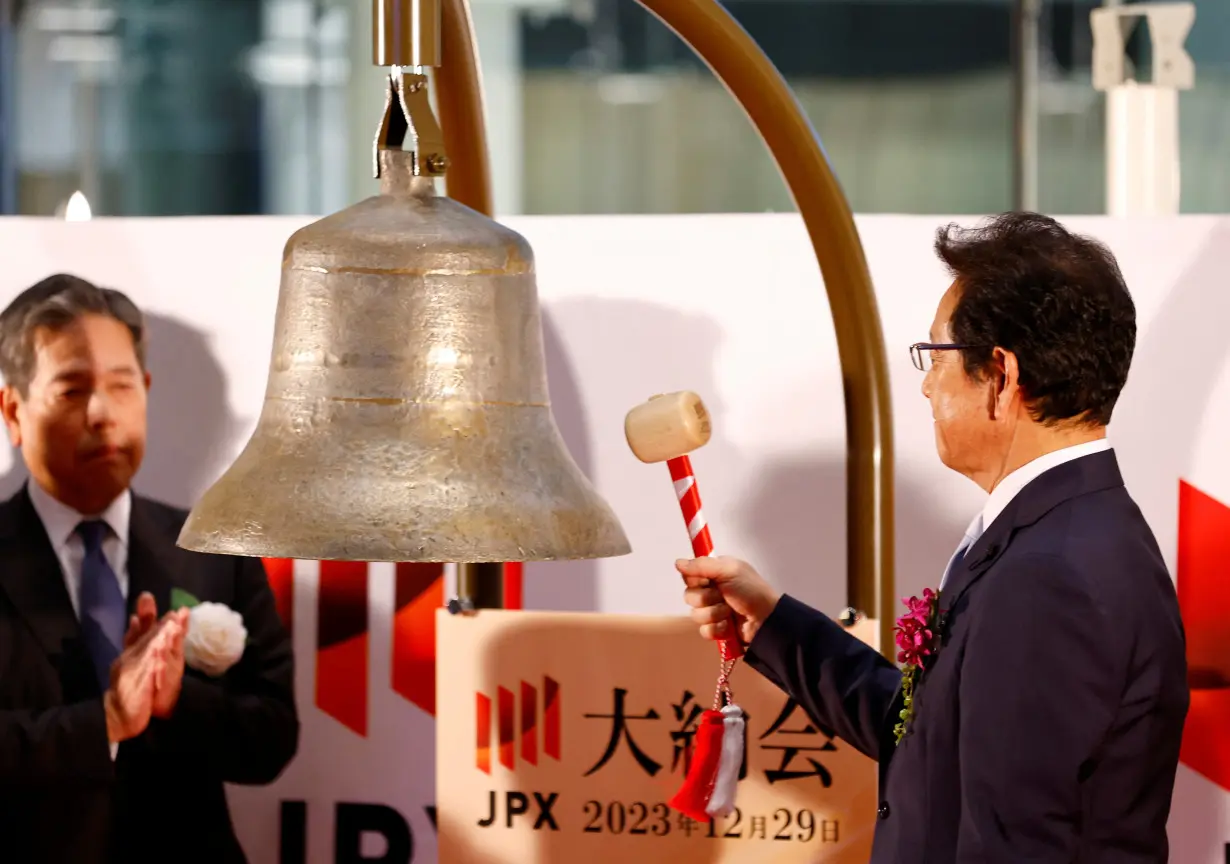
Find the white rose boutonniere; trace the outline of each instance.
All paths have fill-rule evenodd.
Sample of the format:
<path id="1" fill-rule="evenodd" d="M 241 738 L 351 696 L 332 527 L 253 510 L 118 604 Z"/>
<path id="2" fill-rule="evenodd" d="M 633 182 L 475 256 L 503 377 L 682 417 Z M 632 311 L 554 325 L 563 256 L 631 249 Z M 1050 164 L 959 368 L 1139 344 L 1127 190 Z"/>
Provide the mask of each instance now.
<path id="1" fill-rule="evenodd" d="M 185 664 L 212 677 L 220 677 L 242 657 L 247 642 L 247 632 L 241 615 L 223 604 L 209 601 L 201 602 L 182 590 L 176 588 L 172 593 L 172 609 L 190 607 L 188 629 L 184 642 Z"/>

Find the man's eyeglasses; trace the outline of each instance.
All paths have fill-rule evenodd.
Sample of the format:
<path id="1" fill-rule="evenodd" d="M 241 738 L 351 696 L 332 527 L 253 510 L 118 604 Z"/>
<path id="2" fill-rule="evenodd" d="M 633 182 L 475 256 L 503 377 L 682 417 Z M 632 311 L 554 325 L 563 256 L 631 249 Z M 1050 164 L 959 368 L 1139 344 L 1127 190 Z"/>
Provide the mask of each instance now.
<path id="1" fill-rule="evenodd" d="M 929 371 L 933 364 L 932 351 L 971 349 L 981 347 L 976 345 L 951 343 L 927 343 L 916 343 L 910 346 L 910 353 L 913 363 L 918 370 L 925 372 Z"/>

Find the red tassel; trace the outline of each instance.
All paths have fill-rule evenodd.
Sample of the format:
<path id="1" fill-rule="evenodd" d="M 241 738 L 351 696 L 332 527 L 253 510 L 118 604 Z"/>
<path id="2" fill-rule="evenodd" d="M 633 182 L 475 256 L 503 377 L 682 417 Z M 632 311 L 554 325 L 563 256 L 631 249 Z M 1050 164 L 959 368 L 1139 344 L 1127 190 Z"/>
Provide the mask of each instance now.
<path id="1" fill-rule="evenodd" d="M 710 817 L 706 809 L 714 788 L 720 763 L 724 725 L 724 717 L 720 711 L 706 710 L 701 717 L 695 738 L 695 746 L 688 773 L 681 787 L 669 803 L 671 807 L 698 822 L 710 822 Z"/>

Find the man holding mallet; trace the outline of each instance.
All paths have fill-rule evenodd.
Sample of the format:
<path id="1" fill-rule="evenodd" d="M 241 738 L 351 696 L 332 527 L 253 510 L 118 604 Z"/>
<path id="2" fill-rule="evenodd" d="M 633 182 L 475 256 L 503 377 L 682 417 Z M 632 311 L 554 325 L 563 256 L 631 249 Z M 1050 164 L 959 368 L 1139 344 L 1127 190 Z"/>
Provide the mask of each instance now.
<path id="1" fill-rule="evenodd" d="M 1105 432 L 1130 367 L 1136 332 L 1134 305 L 1112 254 L 1098 242 L 1072 234 L 1052 219 L 1032 213 L 1008 213 L 975 230 L 943 228 L 935 249 L 955 278 L 939 302 L 928 339 L 909 348 L 933 412 L 936 447 L 944 464 L 975 482 L 989 494 L 939 581 L 938 590 L 910 600 L 897 628 L 899 669 L 826 616 L 775 590 L 750 564 L 731 557 L 702 557 L 678 562 L 694 619 L 707 639 L 739 638 L 747 662 L 798 701 L 813 719 L 880 763 L 880 798 L 872 864 L 1161 864 L 1168 860 L 1167 823 L 1188 701 L 1184 635 L 1174 588 L 1152 533 L 1124 485 Z"/>

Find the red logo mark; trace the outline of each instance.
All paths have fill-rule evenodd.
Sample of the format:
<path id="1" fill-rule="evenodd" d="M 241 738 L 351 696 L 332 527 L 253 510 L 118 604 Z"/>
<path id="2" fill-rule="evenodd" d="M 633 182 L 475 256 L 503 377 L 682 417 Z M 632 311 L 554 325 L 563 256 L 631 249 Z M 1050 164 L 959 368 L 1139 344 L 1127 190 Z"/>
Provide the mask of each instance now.
<path id="1" fill-rule="evenodd" d="M 1177 589 L 1186 634 L 1191 701 L 1181 747 L 1181 762 L 1224 789 L 1230 791 L 1230 738 L 1226 734 L 1226 717 L 1230 715 L 1230 627 L 1224 617 L 1230 596 L 1230 507 L 1181 480 L 1179 492 L 1178 522 Z"/>
<path id="2" fill-rule="evenodd" d="M 315 700 L 317 707 L 360 736 L 366 736 L 369 716 L 369 568 L 366 562 L 322 561 L 319 565 L 317 608 L 316 668 Z M 435 716 L 435 612 L 444 605 L 444 581 L 442 564 L 397 563 L 389 688 L 431 716 Z M 279 614 L 288 630 L 293 633 L 294 580 L 292 559 L 263 559 Z M 505 608 L 518 609 L 522 606 L 522 564 L 505 564 Z"/>
<path id="3" fill-rule="evenodd" d="M 514 769 L 516 760 L 515 749 L 517 738 L 517 716 L 514 693 L 506 688 L 497 688 L 496 717 L 492 717 L 492 698 L 481 692 L 476 692 L 476 766 L 486 774 L 491 774 L 491 736 L 493 720 L 498 729 L 499 763 L 509 770 Z M 523 680 L 520 685 L 519 737 L 522 761 L 532 766 L 538 765 L 539 706 L 537 689 Z M 553 679 L 544 675 L 542 693 L 542 753 L 559 762 L 561 737 L 560 706 L 560 685 Z"/>

